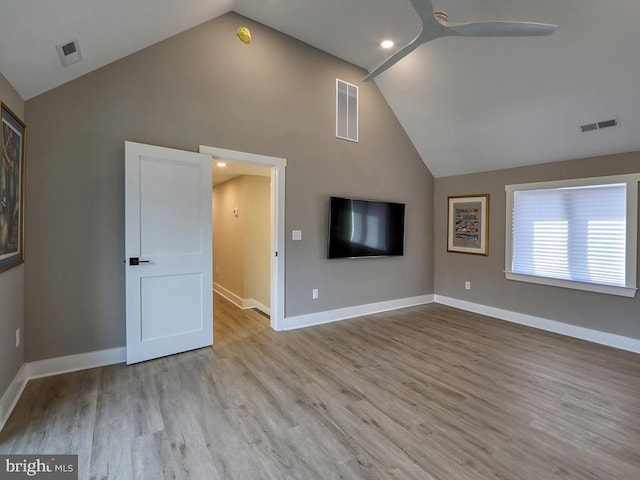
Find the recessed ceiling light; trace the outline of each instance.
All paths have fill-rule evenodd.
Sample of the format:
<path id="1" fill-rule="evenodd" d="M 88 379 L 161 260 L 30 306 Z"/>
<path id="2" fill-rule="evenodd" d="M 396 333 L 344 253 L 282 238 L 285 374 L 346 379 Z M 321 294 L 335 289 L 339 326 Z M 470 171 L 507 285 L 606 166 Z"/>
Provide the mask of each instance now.
<path id="1" fill-rule="evenodd" d="M 217 162 L 216 165 L 217 167 L 221 167 L 222 168 L 227 166 L 228 165 L 224 162 Z"/>
<path id="2" fill-rule="evenodd" d="M 381 42 L 380 46 L 385 49 L 389 49 L 393 47 L 394 46 L 394 42 L 391 40 L 385 40 Z"/>

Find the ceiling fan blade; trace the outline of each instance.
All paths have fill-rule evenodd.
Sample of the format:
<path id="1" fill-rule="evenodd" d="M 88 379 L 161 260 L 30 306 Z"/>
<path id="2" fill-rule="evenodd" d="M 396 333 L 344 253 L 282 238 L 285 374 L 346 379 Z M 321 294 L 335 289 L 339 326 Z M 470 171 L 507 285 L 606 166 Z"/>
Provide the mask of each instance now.
<path id="1" fill-rule="evenodd" d="M 420 18 L 424 21 L 431 18 L 433 15 L 433 6 L 431 0 L 410 0 L 413 7 Z"/>
<path id="2" fill-rule="evenodd" d="M 458 24 L 446 22 L 440 22 L 448 31 L 447 34 L 451 35 L 472 36 L 539 36 L 550 35 L 556 30 L 557 25 L 538 23 L 507 21 L 490 21 L 486 22 L 475 22 Z"/>
<path id="3" fill-rule="evenodd" d="M 448 22 L 446 13 L 440 11 L 434 12 L 432 0 L 409 0 L 420 18 L 421 32 L 408 44 L 391 55 L 369 73 L 362 81 L 369 81 L 388 69 L 423 43 L 444 36 L 452 35 L 469 36 L 487 36 L 491 37 L 504 36 L 538 36 L 551 35 L 556 29 L 558 25 L 528 22 L 506 21 L 493 21 L 462 23 L 452 23 Z"/>
<path id="4" fill-rule="evenodd" d="M 424 39 L 421 32 L 408 44 L 391 55 L 371 71 L 362 81 L 368 81 L 382 73 L 392 66 L 414 50 L 424 42 Z"/>

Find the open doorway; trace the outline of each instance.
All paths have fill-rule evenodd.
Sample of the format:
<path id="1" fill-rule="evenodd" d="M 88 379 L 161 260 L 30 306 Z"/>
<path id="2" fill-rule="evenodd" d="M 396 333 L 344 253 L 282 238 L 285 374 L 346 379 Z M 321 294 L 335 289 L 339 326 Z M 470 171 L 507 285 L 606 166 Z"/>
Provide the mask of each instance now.
<path id="1" fill-rule="evenodd" d="M 271 219 L 270 204 L 270 168 L 251 164 L 218 159 L 213 162 L 212 182 L 213 186 L 212 201 L 213 248 L 212 252 L 213 282 L 214 344 L 220 346 L 239 340 L 270 326 L 270 286 L 271 278 L 270 265 L 271 257 L 270 234 Z"/>
<path id="2" fill-rule="evenodd" d="M 214 207 L 214 236 L 216 228 L 216 209 L 223 212 L 227 218 L 217 220 L 226 220 L 231 227 L 238 227 L 244 222 L 244 232 L 242 249 L 236 241 L 236 249 L 227 244 L 227 255 L 243 255 L 252 264 L 247 273 L 251 277 L 248 283 L 243 281 L 243 288 L 239 287 L 238 280 L 231 280 L 230 276 L 221 274 L 220 268 L 232 268 L 226 260 L 216 258 L 216 247 L 214 247 L 213 266 L 215 290 L 225 292 L 220 287 L 225 288 L 227 295 L 238 305 L 244 308 L 256 308 L 270 315 L 270 327 L 278 331 L 284 316 L 284 237 L 285 159 L 205 146 L 200 146 L 200 152 L 210 154 L 213 159 L 213 182 L 228 187 L 226 194 L 235 189 L 235 200 L 231 199 L 232 195 L 228 195 L 229 202 Z M 221 280 L 230 282 L 228 288 L 223 285 L 216 285 L 216 272 Z M 215 166 L 217 162 L 226 162 L 230 169 L 219 169 Z M 261 250 L 269 258 L 259 259 Z M 265 280 L 260 279 L 262 275 L 266 276 Z M 244 291 L 250 295 L 247 299 Z M 239 195 L 244 190 L 244 197 Z M 268 211 L 268 219 L 264 218 Z M 216 314 L 214 310 L 214 324 Z"/>

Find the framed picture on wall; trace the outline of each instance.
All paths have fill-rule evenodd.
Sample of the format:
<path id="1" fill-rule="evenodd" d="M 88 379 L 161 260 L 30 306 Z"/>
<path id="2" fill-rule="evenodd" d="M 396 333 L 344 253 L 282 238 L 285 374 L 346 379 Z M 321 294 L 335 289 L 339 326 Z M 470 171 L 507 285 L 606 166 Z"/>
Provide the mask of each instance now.
<path id="1" fill-rule="evenodd" d="M 26 125 L 0 101 L 1 118 L 0 127 L 0 142 L 2 147 L 0 158 L 0 272 L 10 269 L 24 262 L 24 187 L 25 165 L 25 147 Z"/>
<path id="2" fill-rule="evenodd" d="M 452 196 L 448 197 L 448 208 L 447 251 L 483 255 L 488 255 L 488 232 L 489 210 L 489 195 L 484 193 L 479 195 Z"/>

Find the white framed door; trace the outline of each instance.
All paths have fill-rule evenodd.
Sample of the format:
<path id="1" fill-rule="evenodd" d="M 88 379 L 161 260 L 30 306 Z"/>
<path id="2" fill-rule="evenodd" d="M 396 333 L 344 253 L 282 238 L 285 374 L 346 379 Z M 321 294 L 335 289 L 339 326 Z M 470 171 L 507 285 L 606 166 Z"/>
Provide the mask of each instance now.
<path id="1" fill-rule="evenodd" d="M 282 328 L 285 312 L 284 266 L 285 248 L 285 187 L 286 159 L 245 152 L 200 145 L 199 151 L 216 159 L 253 164 L 271 168 L 271 273 L 270 324 L 272 329 L 278 331 Z"/>
<path id="2" fill-rule="evenodd" d="M 213 341 L 212 270 L 212 216 L 211 205 L 212 179 L 211 156 L 125 141 L 125 188 L 126 336 L 127 364 L 134 363 L 212 345 Z"/>

